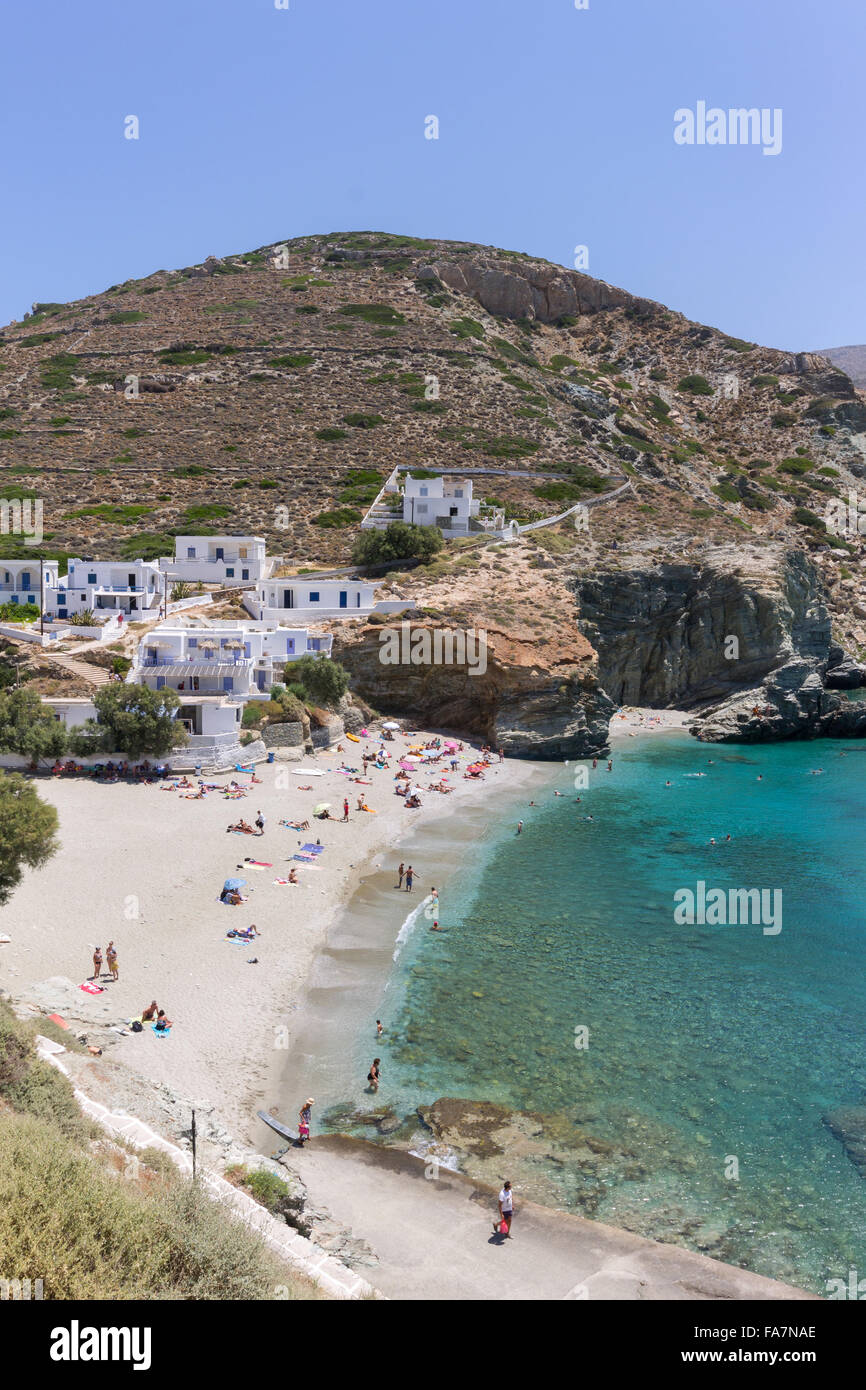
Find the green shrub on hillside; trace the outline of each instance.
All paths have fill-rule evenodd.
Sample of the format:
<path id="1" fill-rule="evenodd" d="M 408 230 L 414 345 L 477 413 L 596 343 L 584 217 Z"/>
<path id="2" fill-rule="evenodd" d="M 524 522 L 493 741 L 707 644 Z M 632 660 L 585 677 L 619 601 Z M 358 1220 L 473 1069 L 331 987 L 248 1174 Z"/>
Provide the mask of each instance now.
<path id="1" fill-rule="evenodd" d="M 362 512 L 346 507 L 336 509 L 322 512 L 312 518 L 312 524 L 324 528 L 345 528 L 358 524 L 362 519 Z"/>
<path id="2" fill-rule="evenodd" d="M 315 360 L 311 355 L 302 353 L 287 354 L 270 359 L 268 366 L 279 369 L 299 369 L 310 365 Z"/>
<path id="3" fill-rule="evenodd" d="M 684 392 L 694 395 L 713 395 L 713 388 L 706 378 L 699 374 L 692 374 L 682 378 L 679 382 L 677 389 L 682 392 Z"/>
<path id="4" fill-rule="evenodd" d="M 348 304 L 341 307 L 338 311 L 340 315 L 357 318 L 369 324 L 381 326 L 398 326 L 405 323 L 405 317 L 399 312 L 388 305 L 379 303 L 371 304 Z"/>

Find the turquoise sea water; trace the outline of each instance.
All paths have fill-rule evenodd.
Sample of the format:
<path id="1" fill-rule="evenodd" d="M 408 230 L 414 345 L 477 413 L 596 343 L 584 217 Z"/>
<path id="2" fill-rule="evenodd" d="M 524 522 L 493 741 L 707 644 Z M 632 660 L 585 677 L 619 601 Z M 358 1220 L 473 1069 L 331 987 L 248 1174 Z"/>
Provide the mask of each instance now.
<path id="1" fill-rule="evenodd" d="M 866 1184 L 821 1119 L 827 1109 L 862 1102 L 866 1089 L 866 874 L 862 838 L 866 800 L 866 744 L 821 742 L 758 748 L 707 747 L 681 735 L 618 742 L 610 774 L 601 761 L 586 790 L 574 790 L 574 767 L 562 769 L 532 808 L 511 809 L 482 844 L 469 869 L 442 891 L 440 935 L 420 916 L 400 947 L 382 1008 L 388 1024 L 380 1096 L 403 1114 L 442 1095 L 464 1096 L 549 1115 L 560 1142 L 579 1127 L 632 1157 L 597 1168 L 559 1159 L 538 1173 L 539 1196 L 650 1236 L 681 1240 L 727 1260 L 823 1293 L 826 1279 L 866 1273 Z M 710 888 L 767 888 L 782 892 L 782 931 L 766 935 L 760 925 L 677 925 L 673 893 L 700 880 Z M 589 1047 L 575 1048 L 575 1028 L 589 1029 Z M 370 1049 L 369 1036 L 358 1044 L 358 1064 Z M 526 823 L 519 838 L 513 830 L 518 814 Z"/>

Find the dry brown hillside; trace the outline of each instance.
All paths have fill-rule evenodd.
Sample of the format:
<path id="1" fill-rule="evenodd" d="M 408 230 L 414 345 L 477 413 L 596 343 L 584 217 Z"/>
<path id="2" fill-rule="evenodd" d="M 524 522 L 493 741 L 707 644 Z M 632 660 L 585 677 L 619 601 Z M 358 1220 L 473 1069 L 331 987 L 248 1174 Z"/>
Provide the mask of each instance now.
<path id="1" fill-rule="evenodd" d="M 177 531 L 250 531 L 267 535 L 270 549 L 301 565 L 346 562 L 363 510 L 392 465 L 498 470 L 477 488 L 522 521 L 547 516 L 631 478 L 634 492 L 593 512 L 593 550 L 623 543 L 630 551 L 675 554 L 700 544 L 791 542 L 815 552 L 834 584 L 841 614 L 864 601 L 850 569 L 860 538 L 830 538 L 824 530 L 827 504 L 857 488 L 865 471 L 866 407 L 847 376 L 823 357 L 790 354 L 740 341 L 584 275 L 515 252 L 366 232 L 307 237 L 128 282 L 71 304 L 36 304 L 31 316 L 0 331 L 0 496 L 33 495 L 43 498 L 47 552 L 156 556 L 170 550 Z M 574 549 L 567 527 L 542 536 L 552 553 Z M 4 554 L 15 554 L 21 541 L 2 535 Z M 424 396 L 430 378 L 437 380 L 438 400 Z"/>

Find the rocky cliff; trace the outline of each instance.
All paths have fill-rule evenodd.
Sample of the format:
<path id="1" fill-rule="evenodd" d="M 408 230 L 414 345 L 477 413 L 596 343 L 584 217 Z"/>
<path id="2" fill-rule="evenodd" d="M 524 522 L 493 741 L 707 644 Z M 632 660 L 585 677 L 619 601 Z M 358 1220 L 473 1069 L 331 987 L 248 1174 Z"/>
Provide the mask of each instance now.
<path id="1" fill-rule="evenodd" d="M 613 705 L 597 683 L 593 650 L 576 631 L 557 646 L 543 648 L 493 628 L 486 631 L 485 670 L 478 664 L 434 661 L 423 664 L 383 661 L 383 649 L 389 630 L 378 623 L 336 631 L 333 655 L 351 672 L 353 688 L 379 712 L 417 717 L 420 722 L 465 733 L 502 748 L 510 755 L 544 759 L 566 759 L 592 755 L 604 749 Z M 422 633 L 453 632 L 432 621 L 413 621 L 406 625 L 414 643 Z"/>
<path id="2" fill-rule="evenodd" d="M 795 655 L 826 662 L 830 651 L 831 625 L 820 577 L 803 552 L 770 549 L 756 553 L 720 546 L 692 562 L 652 561 L 578 575 L 575 579 L 580 628 L 599 653 L 598 681 L 617 703 L 691 708 L 759 684 L 766 675 Z"/>

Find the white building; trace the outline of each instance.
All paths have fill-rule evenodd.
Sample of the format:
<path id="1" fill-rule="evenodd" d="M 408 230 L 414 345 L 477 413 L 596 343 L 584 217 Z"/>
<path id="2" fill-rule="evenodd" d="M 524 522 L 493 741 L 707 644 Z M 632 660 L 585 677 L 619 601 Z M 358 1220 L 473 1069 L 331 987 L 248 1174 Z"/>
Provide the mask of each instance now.
<path id="1" fill-rule="evenodd" d="M 193 694 L 185 696 L 174 717 L 183 724 L 188 736 L 188 744 L 159 761 L 181 766 L 193 767 L 198 764 L 231 766 L 243 754 L 239 743 L 245 701 L 234 696 Z M 91 699 L 84 697 L 52 698 L 43 699 L 43 704 L 52 708 L 63 726 L 71 730 L 96 717 L 96 709 Z M 90 761 L 104 761 L 111 753 L 95 755 Z M 12 759 L 16 764 L 24 759 Z"/>
<path id="2" fill-rule="evenodd" d="M 276 683 L 284 683 L 284 665 L 306 655 L 330 657 L 332 637 L 326 634 L 312 635 L 304 628 L 279 627 L 271 623 L 233 623 L 227 622 L 193 627 L 161 625 L 141 639 L 134 664 L 127 676 L 127 682 L 145 684 L 154 689 L 170 688 L 184 694 L 231 695 L 244 700 L 258 696 Z"/>
<path id="3" fill-rule="evenodd" d="M 40 605 L 40 564 L 38 558 L 29 560 L 0 560 L 0 603 Z M 58 560 L 44 560 L 42 568 L 42 580 L 46 611 L 49 607 L 50 595 L 56 594 L 58 586 Z"/>
<path id="4" fill-rule="evenodd" d="M 375 587 L 373 583 L 344 579 L 318 579 L 314 576 L 295 576 L 269 580 L 259 584 L 255 590 L 244 597 L 244 605 L 257 620 L 277 622 L 285 621 L 287 617 L 304 622 L 328 619 L 364 616 L 373 611 Z"/>
<path id="5" fill-rule="evenodd" d="M 97 616 L 120 612 L 128 616 L 152 616 L 152 610 L 158 609 L 163 593 L 164 581 L 157 563 L 138 560 L 125 562 L 69 559 L 67 577 L 59 579 L 56 589 L 46 590 L 45 611 L 61 619 L 70 618 L 77 613 L 92 610 Z"/>
<path id="6" fill-rule="evenodd" d="M 382 529 L 395 520 L 401 520 L 408 524 L 438 526 L 447 539 L 475 533 L 497 534 L 505 529 L 504 509 L 473 497 L 473 482 L 469 478 L 446 474 L 424 478 L 413 478 L 410 471 L 402 476 L 399 464 L 386 481 L 361 523 L 363 529 Z"/>
<path id="7" fill-rule="evenodd" d="M 171 579 L 233 586 L 262 579 L 269 573 L 272 562 L 267 559 L 265 538 L 255 536 L 204 536 L 187 535 L 175 537 L 175 557 L 165 557 L 159 560 L 160 567 Z"/>
<path id="8" fill-rule="evenodd" d="M 434 478 L 416 479 L 408 472 L 404 480 L 402 518 L 405 523 L 420 525 L 435 525 L 456 535 L 468 535 L 470 530 L 470 519 L 479 517 L 481 502 L 473 498 L 473 482 L 468 479 L 453 479 L 442 476 Z"/>

